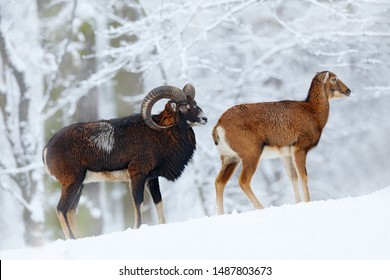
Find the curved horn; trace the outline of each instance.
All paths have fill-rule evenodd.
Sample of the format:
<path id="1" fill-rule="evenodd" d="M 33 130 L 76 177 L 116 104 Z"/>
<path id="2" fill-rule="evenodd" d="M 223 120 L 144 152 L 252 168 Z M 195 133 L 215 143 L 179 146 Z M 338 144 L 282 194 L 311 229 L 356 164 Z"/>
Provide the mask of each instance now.
<path id="1" fill-rule="evenodd" d="M 189 83 L 188 83 L 184 86 L 183 91 L 183 92 L 187 93 L 186 94 L 191 96 L 194 101 L 195 97 L 195 89 L 193 85 Z"/>
<path id="2" fill-rule="evenodd" d="M 183 91 L 178 88 L 171 86 L 161 86 L 154 89 L 147 94 L 144 99 L 141 106 L 141 115 L 147 125 L 151 128 L 155 130 L 162 130 L 168 128 L 172 126 L 161 126 L 155 123 L 152 118 L 151 114 L 152 108 L 157 101 L 164 98 L 172 99 L 176 102 L 187 101 L 186 95 Z"/>

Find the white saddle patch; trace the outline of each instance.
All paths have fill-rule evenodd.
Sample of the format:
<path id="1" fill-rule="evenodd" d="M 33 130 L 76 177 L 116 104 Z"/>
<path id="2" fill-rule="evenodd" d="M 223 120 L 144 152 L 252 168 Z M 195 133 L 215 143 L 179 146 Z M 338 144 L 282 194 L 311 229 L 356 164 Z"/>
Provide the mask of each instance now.
<path id="1" fill-rule="evenodd" d="M 95 143 L 98 148 L 107 152 L 111 152 L 114 146 L 115 141 L 114 134 L 114 129 L 112 125 L 108 123 L 102 122 L 101 122 L 98 129 L 100 132 L 99 134 L 91 136 L 91 140 Z"/>

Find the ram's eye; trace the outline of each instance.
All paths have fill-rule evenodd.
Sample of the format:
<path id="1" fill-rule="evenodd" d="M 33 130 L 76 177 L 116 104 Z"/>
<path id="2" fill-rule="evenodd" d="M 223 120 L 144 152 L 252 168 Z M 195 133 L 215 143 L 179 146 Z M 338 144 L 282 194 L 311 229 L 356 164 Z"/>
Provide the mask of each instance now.
<path id="1" fill-rule="evenodd" d="M 332 78 L 331 81 L 335 83 L 336 81 L 337 83 L 337 78 Z"/>
<path id="2" fill-rule="evenodd" d="M 184 112 L 185 111 L 189 110 L 190 106 L 188 105 L 182 105 L 184 106 L 180 106 L 180 111 Z"/>

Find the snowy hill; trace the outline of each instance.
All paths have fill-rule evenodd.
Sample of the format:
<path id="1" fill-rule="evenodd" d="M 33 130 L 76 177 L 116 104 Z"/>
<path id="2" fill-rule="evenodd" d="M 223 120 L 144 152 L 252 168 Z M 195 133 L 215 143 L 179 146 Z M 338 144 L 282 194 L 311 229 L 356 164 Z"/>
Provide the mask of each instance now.
<path id="1" fill-rule="evenodd" d="M 59 240 L 39 248 L 27 248 L 0 252 L 0 259 L 183 259 L 373 259 L 390 259 L 390 186 L 377 192 L 368 195 L 337 200 L 318 201 L 268 208 L 263 210 L 190 220 L 185 222 L 153 226 L 143 226 L 138 230 L 131 230 L 77 240 L 67 241 Z"/>

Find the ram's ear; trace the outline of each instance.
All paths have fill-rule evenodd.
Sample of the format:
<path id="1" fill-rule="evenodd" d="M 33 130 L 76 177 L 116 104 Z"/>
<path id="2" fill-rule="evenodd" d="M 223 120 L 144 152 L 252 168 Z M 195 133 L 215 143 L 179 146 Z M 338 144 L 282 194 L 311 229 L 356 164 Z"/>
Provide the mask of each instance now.
<path id="1" fill-rule="evenodd" d="M 177 106 L 175 102 L 172 102 L 171 105 L 170 105 L 173 112 L 176 112 L 177 108 Z"/>
<path id="2" fill-rule="evenodd" d="M 326 82 L 329 77 L 329 72 L 327 71 L 324 76 L 323 83 L 324 85 Z"/>

